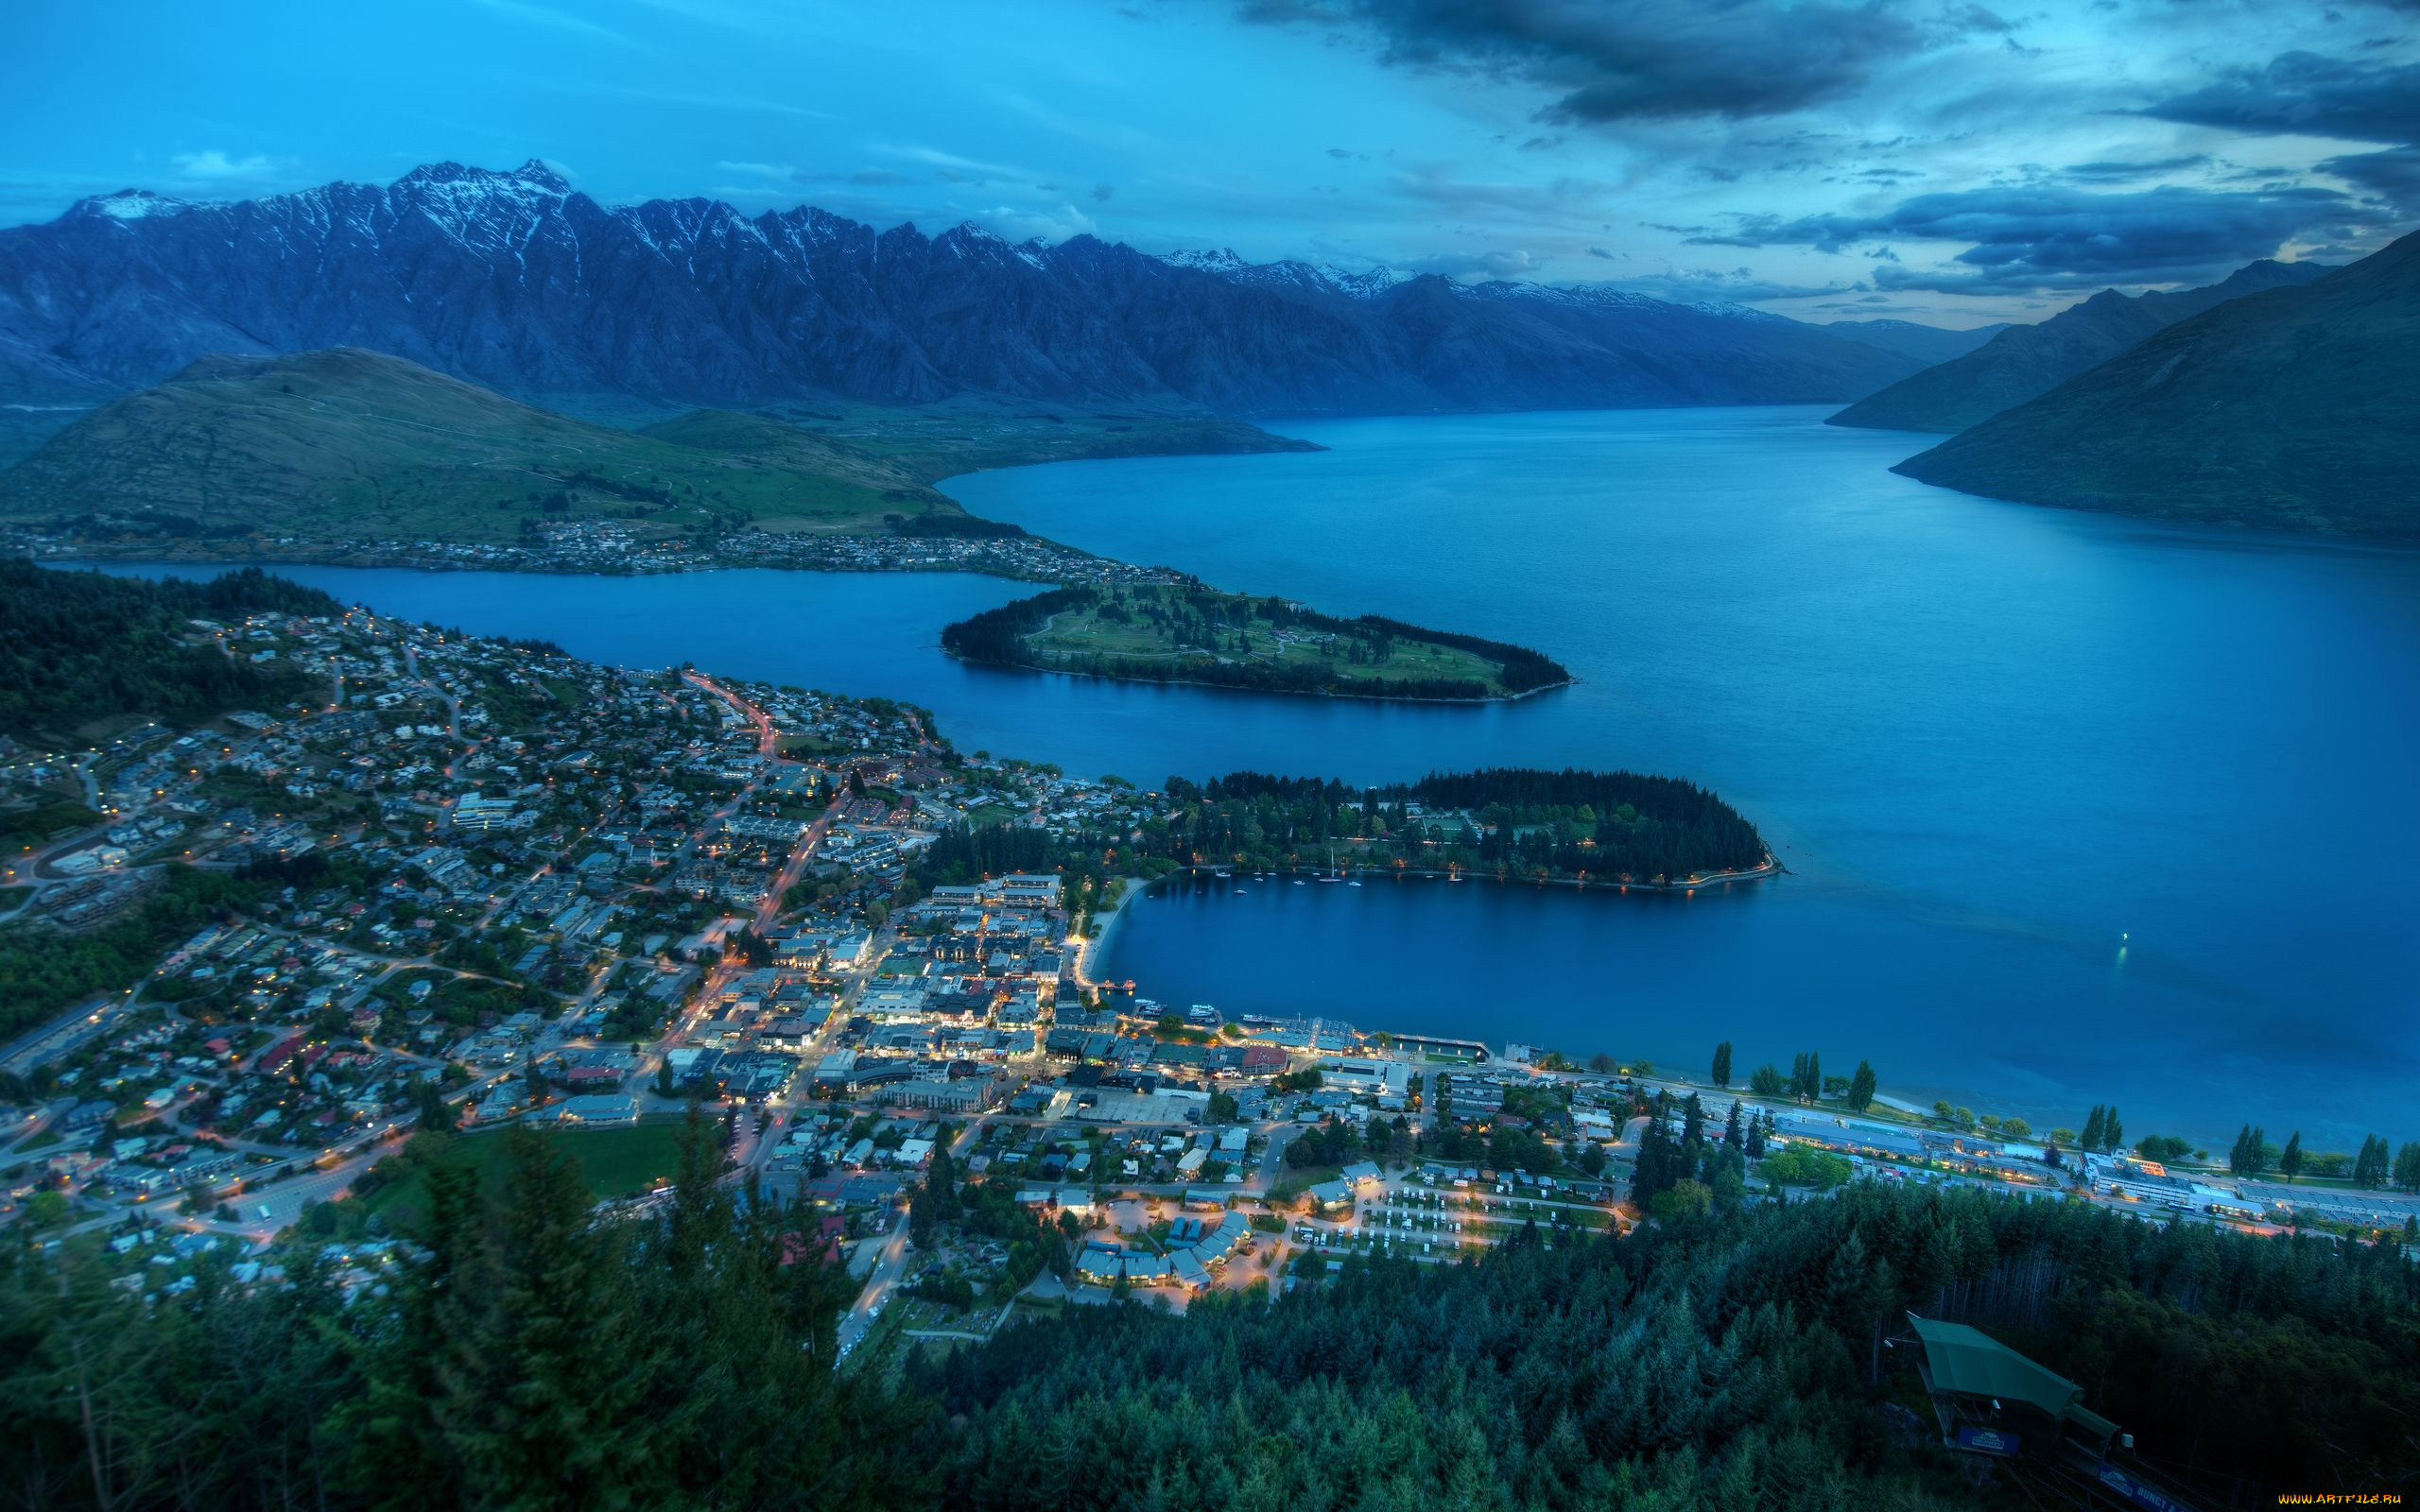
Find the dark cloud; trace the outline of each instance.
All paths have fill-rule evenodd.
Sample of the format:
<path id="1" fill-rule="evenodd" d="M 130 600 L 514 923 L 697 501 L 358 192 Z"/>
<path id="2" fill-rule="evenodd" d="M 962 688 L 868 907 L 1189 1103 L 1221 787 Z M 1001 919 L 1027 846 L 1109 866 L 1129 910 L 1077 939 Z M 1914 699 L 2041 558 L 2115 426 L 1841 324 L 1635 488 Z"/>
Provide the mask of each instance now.
<path id="1" fill-rule="evenodd" d="M 2005 32 L 2010 24 L 1977 4 L 1947 10 L 1926 24 L 1876 2 L 1746 0 L 1329 0 L 1323 4 L 1260 2 L 1238 7 L 1243 20 L 1270 24 L 1311 25 L 1372 39 L 1389 64 L 1522 78 L 1555 94 L 1541 116 L 1564 124 L 1705 117 L 1738 119 L 1780 114 L 1853 94 L 1883 65 L 1977 32 Z"/>
<path id="2" fill-rule="evenodd" d="M 2377 64 L 2298 51 L 2280 55 L 2259 69 L 2240 69 L 2204 88 L 2156 104 L 2141 112 L 2161 119 L 2259 133 L 2309 135 L 2399 144 L 2420 141 L 2420 64 Z"/>
<path id="3" fill-rule="evenodd" d="M 2326 159 L 2317 165 L 2319 170 L 2351 182 L 2405 214 L 2420 214 L 2420 146 L 2407 146 L 2364 154 L 2343 155 Z"/>
<path id="4" fill-rule="evenodd" d="M 1996 293 L 2160 283 L 2219 275 L 2251 260 L 2273 255 L 2288 242 L 2312 234 L 2349 236 L 2343 222 L 2361 218 L 2346 195 L 2308 186 L 2249 194 L 2171 187 L 2122 193 L 2088 193 L 2068 187 L 1991 187 L 1918 196 L 1876 215 L 1743 218 L 1736 241 L 1744 245 L 1803 245 L 1832 252 L 1884 239 L 1967 243 L 1952 261 L 1963 270 L 1942 274 L 1883 264 L 1875 272 L 1879 286 Z"/>
<path id="5" fill-rule="evenodd" d="M 2213 160 L 2206 154 L 2194 154 L 2141 162 L 2100 161 L 2072 164 L 2057 171 L 2060 177 L 2078 183 L 2121 183 L 2157 178 L 2186 170 L 2207 167 Z"/>
<path id="6" fill-rule="evenodd" d="M 1520 279 L 1536 275 L 1546 266 L 1544 259 L 1523 249 L 1504 249 L 1472 252 L 1444 252 L 1408 261 L 1399 265 L 1408 270 L 1422 273 L 1434 273 L 1457 280 L 1479 277 L 1494 279 Z"/>
<path id="7" fill-rule="evenodd" d="M 1115 192 L 1115 185 L 1107 182 L 1101 182 L 1095 185 L 1091 192 L 1091 198 L 1097 202 L 1106 202 L 1112 198 Z"/>
<path id="8" fill-rule="evenodd" d="M 1619 280 L 1621 287 L 1681 302 L 1746 303 L 1768 301 L 1833 298 L 1864 291 L 1871 286 L 1863 283 L 1800 284 L 1770 279 L 1744 266 L 1730 269 L 1671 269 L 1660 274 L 1625 276 Z"/>

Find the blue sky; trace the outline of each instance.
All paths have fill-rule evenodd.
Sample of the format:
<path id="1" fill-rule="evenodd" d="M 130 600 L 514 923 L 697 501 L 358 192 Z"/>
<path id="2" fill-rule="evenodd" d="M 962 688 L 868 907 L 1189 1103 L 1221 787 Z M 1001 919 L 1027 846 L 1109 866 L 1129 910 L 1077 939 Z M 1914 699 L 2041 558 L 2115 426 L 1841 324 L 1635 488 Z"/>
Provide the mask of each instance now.
<path id="1" fill-rule="evenodd" d="M 1624 285 L 1675 298 L 1742 300 L 1808 319 L 1893 315 L 1956 324 L 2037 316 L 2098 289 L 2204 283 L 2256 256 L 2358 256 L 2420 219 L 2420 0 L 2279 4 L 2221 0 L 2065 0 L 2021 9 L 1887 0 L 1309 0 L 827 4 L 694 0 L 353 0 L 343 5 L 22 2 L 0 14 L 0 225 L 52 217 L 79 197 L 133 185 L 188 198 L 242 198 L 344 179 L 382 181 L 439 159 L 506 168 L 539 156 L 602 201 L 705 194 L 754 210 L 806 201 L 879 224 L 978 222 L 1013 238 L 1091 232 L 1156 251 L 1227 246 L 1247 256 Z"/>

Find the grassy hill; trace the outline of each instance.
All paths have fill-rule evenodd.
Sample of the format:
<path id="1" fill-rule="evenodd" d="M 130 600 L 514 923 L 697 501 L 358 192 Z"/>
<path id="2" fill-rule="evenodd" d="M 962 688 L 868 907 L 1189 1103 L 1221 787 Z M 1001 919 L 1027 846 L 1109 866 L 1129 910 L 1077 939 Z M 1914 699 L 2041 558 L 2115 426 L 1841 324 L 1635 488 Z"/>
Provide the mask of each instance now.
<path id="1" fill-rule="evenodd" d="M 2170 326 L 2107 362 L 1911 459 L 1893 470 L 1927 483 L 2022 502 L 2188 521 L 2420 541 L 2420 249 L 2416 232 L 2367 258 L 2306 284 L 2247 295 Z"/>
<path id="2" fill-rule="evenodd" d="M 762 528 L 873 534 L 968 517 L 897 463 L 762 417 L 709 412 L 682 416 L 639 432 L 618 431 L 540 410 L 400 359 L 347 348 L 284 357 L 205 357 L 161 386 L 118 399 L 69 425 L 0 477 L 0 521 L 82 524 L 86 534 L 510 542 L 536 522 L 618 519 L 656 536 L 717 531 L 754 523 Z"/>

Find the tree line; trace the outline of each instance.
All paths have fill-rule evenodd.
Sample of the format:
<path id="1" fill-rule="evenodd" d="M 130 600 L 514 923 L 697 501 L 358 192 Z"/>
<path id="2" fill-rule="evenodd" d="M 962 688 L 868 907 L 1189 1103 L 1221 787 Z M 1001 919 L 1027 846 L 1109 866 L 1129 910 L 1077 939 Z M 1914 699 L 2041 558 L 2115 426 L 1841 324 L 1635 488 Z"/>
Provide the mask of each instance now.
<path id="1" fill-rule="evenodd" d="M 338 1251 L 288 1250 L 288 1286 L 247 1286 L 205 1260 L 194 1291 L 149 1300 L 109 1283 L 92 1243 L 0 1250 L 0 1392 L 12 1430 L 0 1492 L 17 1504 L 68 1509 L 787 1507 L 1035 1509 L 1454 1507 L 1487 1512 L 1634 1505 L 1785 1508 L 1974 1504 L 1979 1492 L 1942 1451 L 1892 1431 L 1905 1352 L 1882 1349 L 1910 1311 L 1982 1326 L 2069 1379 L 2171 1472 L 2208 1485 L 2408 1491 L 2420 1458 L 2420 1280 L 2400 1239 L 2355 1247 L 2149 1224 L 2088 1206 L 1854 1184 L 1829 1201 L 1654 1201 L 1663 1216 L 1623 1237 L 1518 1233 L 1478 1261 L 1440 1267 L 1361 1258 L 1272 1303 L 1257 1287 L 1200 1297 L 1182 1318 L 1143 1304 L 1070 1308 L 934 1360 L 912 1349 L 899 1372 L 836 1370 L 837 1319 L 852 1285 L 807 1243 L 808 1216 L 717 1184 L 713 1134 L 693 1123 L 671 1199 L 654 1213 L 597 1218 L 569 1155 L 540 1133 L 512 1129 L 497 1181 L 448 1160 L 429 1171 L 413 1248 L 377 1286 L 347 1290 Z M 1038 1251 L 1065 1242 L 980 1181 L 943 1198 L 926 1180 L 927 1225 L 950 1211 Z M 1744 1158 L 1750 1134 L 1716 1136 L 1698 1122 L 1699 1161 L 1659 1197 Z"/>

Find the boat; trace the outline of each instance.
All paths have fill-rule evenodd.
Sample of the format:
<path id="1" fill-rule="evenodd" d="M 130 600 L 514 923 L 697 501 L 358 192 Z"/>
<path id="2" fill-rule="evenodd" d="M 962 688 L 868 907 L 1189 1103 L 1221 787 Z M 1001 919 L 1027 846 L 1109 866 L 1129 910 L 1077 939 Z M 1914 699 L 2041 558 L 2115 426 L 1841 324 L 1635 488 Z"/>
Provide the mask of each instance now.
<path id="1" fill-rule="evenodd" d="M 1364 885 L 1360 882 L 1357 880 L 1347 883 L 1348 885 L 1354 887 L 1359 887 Z"/>
<path id="2" fill-rule="evenodd" d="M 1294 879 L 1291 884 L 1292 885 L 1301 886 L 1305 885 L 1301 879 Z"/>

